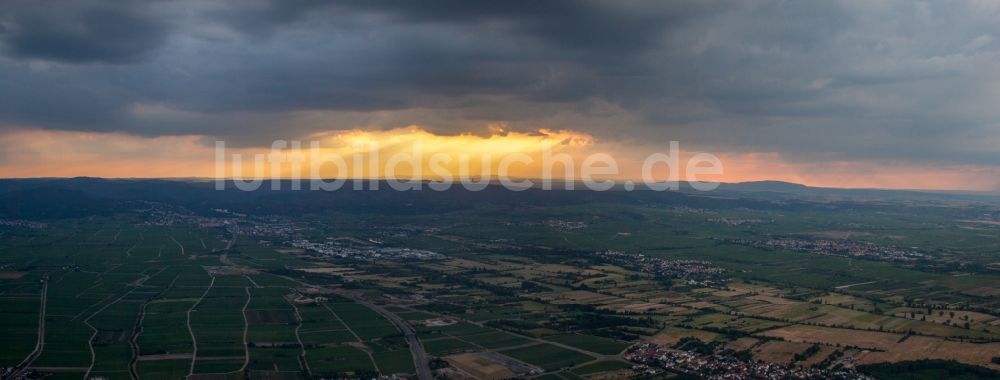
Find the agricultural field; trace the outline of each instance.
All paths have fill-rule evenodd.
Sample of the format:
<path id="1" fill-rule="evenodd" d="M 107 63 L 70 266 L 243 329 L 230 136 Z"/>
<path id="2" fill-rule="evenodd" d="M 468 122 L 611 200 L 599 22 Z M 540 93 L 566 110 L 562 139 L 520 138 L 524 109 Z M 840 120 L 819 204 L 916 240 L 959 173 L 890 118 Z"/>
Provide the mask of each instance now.
<path id="1" fill-rule="evenodd" d="M 44 271 L 10 274 L 2 278 L 4 306 L 2 316 L 9 343 L 3 351 L 3 366 L 13 366 L 24 363 L 26 370 L 66 377 L 87 377 L 164 379 L 238 376 L 244 372 L 271 378 L 308 378 L 314 365 L 319 376 L 351 371 L 372 372 L 384 367 L 390 373 L 415 373 L 413 361 L 406 344 L 389 340 L 400 333 L 392 323 L 364 306 L 331 294 L 326 297 L 340 302 L 296 304 L 295 299 L 304 297 L 299 282 L 232 263 L 227 255 L 237 256 L 242 243 L 229 244 L 223 238 L 225 231 L 150 227 L 94 228 L 84 225 L 71 225 L 56 247 L 45 245 L 35 252 L 73 252 L 72 256 L 60 254 L 65 264 L 45 267 Z M 39 315 L 44 309 L 44 334 L 40 352 L 34 352 L 39 339 Z M 243 260 L 255 260 L 262 251 L 256 246 L 246 246 L 253 254 Z M 29 257 L 33 265 L 43 264 L 50 258 L 43 255 Z M 84 243 L 71 243 L 77 236 L 88 236 Z"/>
<path id="2" fill-rule="evenodd" d="M 850 211 L 837 209 L 839 203 L 796 203 L 795 207 L 767 201 L 697 200 L 703 207 L 646 199 L 641 202 L 577 202 L 527 207 L 517 212 L 488 203 L 445 212 L 411 214 L 307 212 L 292 217 L 279 213 L 189 212 L 161 204 L 135 206 L 143 212 L 51 220 L 42 228 L 0 229 L 0 314 L 5 340 L 0 361 L 15 377 L 139 379 L 275 379 L 405 377 L 581 379 L 634 377 L 633 364 L 671 377 L 691 370 L 662 367 L 643 353 L 691 355 L 814 371 L 824 377 L 836 371 L 862 380 L 866 366 L 932 360 L 989 371 L 1000 370 L 1000 295 L 995 294 L 1000 274 L 990 269 L 990 248 L 999 245 L 992 224 L 954 231 L 956 212 L 899 205 L 853 205 Z M 848 248 L 884 244 L 921 251 L 920 260 L 895 261 L 802 250 L 795 239 L 835 239 Z"/>

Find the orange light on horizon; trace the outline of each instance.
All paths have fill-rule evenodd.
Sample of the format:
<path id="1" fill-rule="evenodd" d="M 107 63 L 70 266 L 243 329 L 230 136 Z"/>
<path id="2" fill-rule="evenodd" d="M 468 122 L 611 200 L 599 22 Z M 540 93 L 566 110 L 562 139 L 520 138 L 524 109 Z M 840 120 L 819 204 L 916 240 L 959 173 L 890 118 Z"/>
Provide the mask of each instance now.
<path id="1" fill-rule="evenodd" d="M 620 169 L 619 174 L 607 178 L 618 180 L 633 180 L 640 177 L 643 155 L 655 153 L 658 147 L 626 145 L 615 141 L 598 141 L 588 134 L 574 131 L 541 129 L 533 132 L 510 131 L 500 125 L 492 125 L 486 135 L 465 134 L 445 135 L 432 133 L 418 126 L 386 130 L 343 130 L 313 134 L 302 139 L 303 149 L 309 149 L 309 141 L 319 141 L 319 152 L 343 156 L 350 170 L 355 168 L 353 159 L 376 149 L 378 156 L 374 167 L 384 168 L 387 160 L 395 154 L 413 154 L 416 145 L 424 155 L 444 155 L 451 158 L 450 162 L 439 166 L 456 172 L 463 156 L 469 160 L 470 175 L 476 175 L 484 167 L 495 169 L 502 157 L 519 154 L 531 157 L 533 164 L 513 164 L 510 175 L 525 178 L 541 178 L 542 153 L 563 155 L 578 165 L 590 154 L 604 152 L 615 158 Z M 80 132 L 19 129 L 0 133 L 0 142 L 5 149 L 0 157 L 0 178 L 92 176 L 115 178 L 215 177 L 215 149 L 208 137 L 199 135 L 144 137 L 118 133 Z M 933 166 L 858 160 L 838 160 L 801 162 L 775 152 L 723 152 L 712 152 L 723 162 L 725 169 L 722 175 L 706 176 L 702 180 L 733 182 L 765 180 L 779 180 L 823 187 L 996 190 L 1000 169 L 994 166 L 950 165 Z M 227 152 L 244 155 L 242 175 L 253 174 L 247 170 L 254 154 L 271 154 L 271 147 L 227 148 Z M 357 175 L 348 171 L 347 175 L 321 171 L 341 177 L 378 177 L 386 173 L 380 169 Z M 400 165 L 395 174 L 406 176 L 416 171 L 411 165 Z M 286 156 L 308 163 L 309 155 L 286 152 Z M 421 171 L 429 178 L 434 178 L 428 167 L 421 161 Z M 555 167 L 554 178 L 562 178 L 562 167 Z M 225 165 L 226 173 L 233 173 L 232 162 Z M 681 151 L 682 161 L 694 152 Z M 279 168 L 278 175 L 287 174 L 287 168 Z M 264 173 L 271 175 L 271 167 L 266 167 Z"/>

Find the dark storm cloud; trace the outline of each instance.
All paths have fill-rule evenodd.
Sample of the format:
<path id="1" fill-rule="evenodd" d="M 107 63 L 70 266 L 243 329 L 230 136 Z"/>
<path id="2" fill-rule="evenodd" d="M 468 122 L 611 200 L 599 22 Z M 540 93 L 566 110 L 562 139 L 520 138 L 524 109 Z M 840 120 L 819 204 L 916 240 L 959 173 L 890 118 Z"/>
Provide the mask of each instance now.
<path id="1" fill-rule="evenodd" d="M 158 47 L 166 33 L 166 28 L 154 15 L 148 14 L 134 2 L 101 2 L 87 3 L 72 1 L 9 1 L 0 6 L 0 18 L 3 22 L 0 35 L 5 52 L 12 57 L 48 60 L 70 63 L 89 63 L 94 62 L 115 63 L 132 62 Z"/>
<path id="2" fill-rule="evenodd" d="M 351 8 L 390 15 L 395 22 L 426 22 L 474 25 L 493 22 L 509 23 L 512 32 L 541 39 L 556 47 L 596 53 L 600 55 L 611 52 L 631 54 L 656 45 L 663 30 L 680 24 L 699 13 L 704 13 L 716 7 L 711 1 L 697 2 L 681 1 L 668 5 L 646 2 L 634 2 L 627 4 L 617 4 L 613 2 L 597 2 L 564 0 L 533 2 L 475 2 L 456 0 L 438 0 L 426 2 L 393 2 L 385 1 L 363 2 L 345 2 L 342 8 Z"/>
<path id="3" fill-rule="evenodd" d="M 714 149 L 779 152 L 808 158 L 808 154 L 1000 164 L 997 100 L 1000 56 L 994 36 L 1000 35 L 1000 7 L 977 3 L 749 1 L 631 2 L 599 1 L 474 2 L 470 1 L 258 1 L 230 2 L 176 1 L 148 2 L 9 2 L 0 11 L 0 124 L 76 130 L 120 131 L 140 135 L 202 134 L 262 145 L 274 138 L 294 138 L 322 130 L 359 127 L 390 128 L 416 122 L 438 132 L 462 132 L 492 122 L 506 122 L 517 128 L 555 127 L 582 130 L 603 137 L 636 142 L 678 140 Z"/>

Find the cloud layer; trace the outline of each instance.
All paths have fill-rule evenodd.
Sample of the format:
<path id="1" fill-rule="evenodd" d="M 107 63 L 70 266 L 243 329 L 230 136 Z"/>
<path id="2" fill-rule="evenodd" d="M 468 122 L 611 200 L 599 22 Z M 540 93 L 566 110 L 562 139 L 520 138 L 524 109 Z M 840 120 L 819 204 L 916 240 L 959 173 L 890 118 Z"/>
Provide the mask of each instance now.
<path id="1" fill-rule="evenodd" d="M 293 139 L 333 130 L 397 128 L 415 124 L 438 134 L 486 133 L 486 125 L 501 123 L 516 131 L 575 129 L 603 141 L 654 147 L 673 139 L 705 150 L 738 154 L 770 153 L 801 163 L 846 159 L 910 165 L 991 167 L 1000 165 L 1000 42 L 1000 5 L 994 2 L 937 2 L 663 1 L 427 2 L 335 2 L 298 0 L 117 2 L 103 1 L 38 2 L 13 0 L 0 7 L 0 129 L 36 129 L 114 133 L 145 137 L 198 135 L 209 141 L 222 138 L 237 146 L 266 146 L 275 138 Z"/>

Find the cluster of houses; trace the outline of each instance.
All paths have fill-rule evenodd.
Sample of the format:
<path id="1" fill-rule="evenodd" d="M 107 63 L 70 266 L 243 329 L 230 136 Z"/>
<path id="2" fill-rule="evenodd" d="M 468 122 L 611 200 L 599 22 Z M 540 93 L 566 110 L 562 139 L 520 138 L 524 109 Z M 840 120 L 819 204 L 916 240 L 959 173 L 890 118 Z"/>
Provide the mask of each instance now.
<path id="1" fill-rule="evenodd" d="M 691 283 L 706 286 L 725 282 L 727 271 L 707 261 L 695 260 L 671 260 L 662 258 L 646 256 L 642 254 L 634 254 L 617 251 L 602 251 L 593 254 L 598 260 L 620 266 L 661 277 L 680 279 L 685 279 Z"/>
<path id="2" fill-rule="evenodd" d="M 653 375 L 665 372 L 681 373 L 712 380 L 775 379 L 790 379 L 813 380 L 825 379 L 846 380 L 874 380 L 871 377 L 850 369 L 842 369 L 832 370 L 785 365 L 741 358 L 733 355 L 727 355 L 719 350 L 708 354 L 669 348 L 651 343 L 646 343 L 631 347 L 626 353 L 624 358 L 636 364 L 634 369 Z"/>
<path id="3" fill-rule="evenodd" d="M 0 218 L 0 227 L 19 228 L 38 229 L 46 227 L 45 223 L 30 221 L 26 220 L 12 219 L 8 219 Z"/>
<path id="4" fill-rule="evenodd" d="M 765 220 L 757 218 L 739 218 L 721 217 L 719 218 L 709 218 L 708 221 L 714 223 L 723 224 L 729 226 L 742 226 L 758 224 L 769 223 L 774 223 L 773 219 L 769 220 Z"/>
<path id="5" fill-rule="evenodd" d="M 585 223 L 580 221 L 576 221 L 553 219 L 548 219 L 544 221 L 543 220 L 543 224 L 551 228 L 559 230 L 573 230 L 586 228 L 589 226 Z"/>
<path id="6" fill-rule="evenodd" d="M 927 258 L 927 256 L 913 249 L 879 245 L 869 242 L 846 240 L 804 239 L 793 238 L 775 238 L 765 240 L 733 239 L 728 242 L 757 248 L 774 249 L 779 249 L 823 255 L 854 257 L 894 261 L 910 261 Z"/>
<path id="7" fill-rule="evenodd" d="M 133 210 L 145 216 L 145 221 L 139 225 L 152 226 L 197 225 L 202 228 L 225 227 L 236 224 L 237 219 L 232 217 L 219 217 L 198 215 L 184 208 L 155 202 L 140 201 L 141 207 Z"/>
<path id="8" fill-rule="evenodd" d="M 424 250 L 405 248 L 370 246 L 359 247 L 337 241 L 312 242 L 304 239 L 290 241 L 288 244 L 294 247 L 330 256 L 369 261 L 379 259 L 413 259 L 422 260 L 436 258 L 442 256 L 434 252 Z"/>

